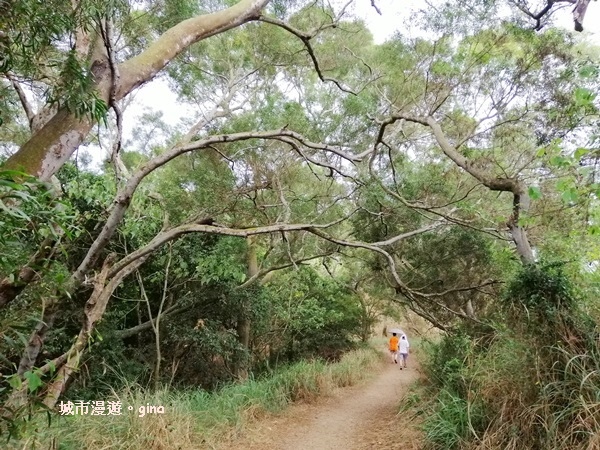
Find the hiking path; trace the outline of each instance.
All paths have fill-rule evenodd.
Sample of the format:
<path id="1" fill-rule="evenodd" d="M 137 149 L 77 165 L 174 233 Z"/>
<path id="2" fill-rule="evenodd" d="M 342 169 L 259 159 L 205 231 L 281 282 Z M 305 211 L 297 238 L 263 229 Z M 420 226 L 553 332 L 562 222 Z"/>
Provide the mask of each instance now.
<path id="1" fill-rule="evenodd" d="M 414 425 L 405 417 L 398 415 L 399 407 L 409 393 L 410 385 L 420 377 L 419 367 L 412 354 L 408 369 L 402 370 L 386 356 L 384 363 L 374 369 L 375 373 L 369 380 L 357 385 L 338 389 L 335 394 L 312 403 L 292 405 L 283 413 L 260 420 L 248 428 L 241 437 L 218 449 L 239 448 L 251 450 L 343 450 L 390 449 L 416 450 L 420 447 L 420 436 Z"/>

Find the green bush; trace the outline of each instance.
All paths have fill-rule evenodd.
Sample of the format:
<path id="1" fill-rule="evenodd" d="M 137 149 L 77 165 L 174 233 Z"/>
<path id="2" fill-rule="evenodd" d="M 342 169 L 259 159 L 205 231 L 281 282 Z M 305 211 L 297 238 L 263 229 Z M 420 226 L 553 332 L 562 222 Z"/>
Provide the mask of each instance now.
<path id="1" fill-rule="evenodd" d="M 472 401 L 457 395 L 443 388 L 436 397 L 435 402 L 435 407 L 432 415 L 428 417 L 424 424 L 424 431 L 429 447 L 433 449 L 448 450 L 460 448 L 461 444 L 473 436 L 473 431 L 482 429 L 487 423 L 487 419 L 485 415 L 485 408 L 480 400 Z"/>
<path id="2" fill-rule="evenodd" d="M 472 350 L 472 341 L 468 335 L 460 331 L 456 333 L 448 334 L 439 342 L 434 344 L 430 343 L 425 345 L 425 350 L 427 356 L 423 364 L 428 376 L 428 380 L 440 389 L 446 389 L 450 392 L 462 395 L 466 392 L 462 371 L 465 367 L 465 362 Z"/>

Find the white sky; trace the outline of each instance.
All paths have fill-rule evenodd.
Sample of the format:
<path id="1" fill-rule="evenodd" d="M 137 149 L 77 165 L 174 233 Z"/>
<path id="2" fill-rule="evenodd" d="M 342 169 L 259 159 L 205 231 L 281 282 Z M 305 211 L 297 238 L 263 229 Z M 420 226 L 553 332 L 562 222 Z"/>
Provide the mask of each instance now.
<path id="1" fill-rule="evenodd" d="M 378 14 L 372 6 L 370 0 L 355 0 L 354 7 L 350 11 L 365 21 L 373 34 L 376 43 L 381 43 L 391 36 L 398 30 L 413 36 L 420 34 L 419 30 L 410 27 L 410 18 L 424 2 L 418 0 L 376 0 L 376 4 L 383 14 Z M 177 98 L 169 89 L 165 80 L 158 78 L 135 92 L 135 100 L 124 115 L 124 141 L 131 138 L 133 129 L 140 116 L 149 109 L 160 110 L 164 112 L 163 119 L 168 125 L 176 125 L 183 117 L 195 115 L 194 111 L 189 107 L 177 102 Z M 589 5 L 584 24 L 585 31 L 576 35 L 600 45 L 600 1 L 592 1 Z M 555 16 L 556 26 L 569 30 L 573 30 L 573 22 L 570 7 L 557 12 Z M 93 165 L 97 165 L 102 156 L 93 151 Z M 333 0 L 335 4 L 341 2 L 346 0 Z"/>

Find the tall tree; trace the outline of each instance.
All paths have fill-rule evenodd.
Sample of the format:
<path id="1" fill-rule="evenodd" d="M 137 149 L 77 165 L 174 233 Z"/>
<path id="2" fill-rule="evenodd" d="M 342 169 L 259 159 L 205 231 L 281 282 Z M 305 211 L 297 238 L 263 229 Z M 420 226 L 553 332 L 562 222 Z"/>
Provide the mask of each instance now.
<path id="1" fill-rule="evenodd" d="M 153 79 L 167 64 L 193 44 L 209 37 L 226 31 L 258 18 L 269 0 L 241 0 L 233 6 L 214 12 L 183 19 L 167 30 L 138 54 L 120 62 L 115 47 L 115 30 L 111 15 L 115 12 L 110 8 L 100 11 L 97 17 L 92 16 L 89 22 L 77 24 L 66 30 L 56 30 L 62 32 L 67 31 L 74 42 L 65 64 L 81 64 L 78 69 L 86 82 L 86 91 L 94 95 L 93 101 L 102 102 L 109 107 L 113 107 L 136 88 Z M 51 105 L 46 105 L 30 120 L 32 124 L 32 135 L 5 163 L 6 168 L 21 170 L 44 181 L 48 181 L 70 157 L 84 140 L 102 113 L 82 114 L 74 108 L 73 102 L 86 102 L 82 97 L 55 108 Z M 72 11 L 67 11 L 69 17 L 76 16 L 81 10 L 91 7 L 84 2 L 75 2 Z M 20 32 L 18 28 L 10 29 L 3 38 L 9 41 Z M 62 43 L 63 36 L 57 35 L 53 39 L 57 46 Z M 69 81 L 58 79 L 59 84 Z M 42 25 L 34 23 L 29 27 Z"/>

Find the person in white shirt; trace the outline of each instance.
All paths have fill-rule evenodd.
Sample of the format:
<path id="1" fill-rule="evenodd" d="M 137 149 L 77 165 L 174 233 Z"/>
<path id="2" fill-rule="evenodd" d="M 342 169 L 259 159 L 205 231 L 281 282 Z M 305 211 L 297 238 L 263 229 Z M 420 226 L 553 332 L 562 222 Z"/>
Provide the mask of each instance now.
<path id="1" fill-rule="evenodd" d="M 406 335 L 402 335 L 400 340 L 399 343 L 399 352 L 402 358 L 402 365 L 400 368 L 402 371 L 402 368 L 407 368 L 407 361 L 409 352 L 409 348 L 410 346 L 408 341 L 406 337 Z"/>

